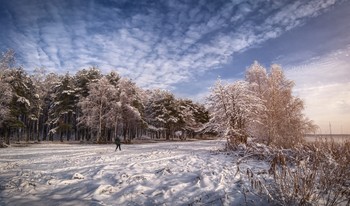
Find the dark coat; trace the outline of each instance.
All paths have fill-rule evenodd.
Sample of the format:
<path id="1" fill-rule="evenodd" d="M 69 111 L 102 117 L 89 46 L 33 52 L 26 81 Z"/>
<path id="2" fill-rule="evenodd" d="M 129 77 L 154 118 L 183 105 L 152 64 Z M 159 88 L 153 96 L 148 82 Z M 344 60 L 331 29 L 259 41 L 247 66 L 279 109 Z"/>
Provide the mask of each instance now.
<path id="1" fill-rule="evenodd" d="M 119 137 L 116 137 L 115 139 L 115 143 L 116 145 L 120 145 L 121 141 Z"/>

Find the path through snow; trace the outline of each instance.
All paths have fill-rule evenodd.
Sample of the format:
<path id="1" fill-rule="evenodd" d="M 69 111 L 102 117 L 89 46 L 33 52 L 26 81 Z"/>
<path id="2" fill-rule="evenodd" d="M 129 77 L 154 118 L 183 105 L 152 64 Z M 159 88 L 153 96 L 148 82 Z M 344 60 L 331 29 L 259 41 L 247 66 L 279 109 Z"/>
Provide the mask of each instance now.
<path id="1" fill-rule="evenodd" d="M 122 151 L 114 151 L 115 145 L 46 144 L 38 144 L 22 148 L 13 147 L 0 150 L 0 205 L 237 205 L 245 203 L 245 197 L 242 192 L 247 182 L 244 176 L 237 172 L 236 160 L 234 156 L 218 151 L 224 147 L 224 141 L 218 140 L 211 141 L 171 142 L 148 144 L 122 145 Z M 248 167 L 254 170 L 264 170 L 267 166 L 252 160 L 240 164 L 241 171 Z M 252 196 L 246 201 L 255 205 L 266 204 L 266 202 L 260 202 L 256 197 Z"/>

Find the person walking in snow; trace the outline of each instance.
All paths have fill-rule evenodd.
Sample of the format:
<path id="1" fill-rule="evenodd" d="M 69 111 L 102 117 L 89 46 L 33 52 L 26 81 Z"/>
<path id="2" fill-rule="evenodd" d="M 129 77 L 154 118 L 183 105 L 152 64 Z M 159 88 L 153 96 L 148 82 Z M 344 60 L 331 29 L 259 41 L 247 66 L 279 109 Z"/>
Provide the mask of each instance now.
<path id="1" fill-rule="evenodd" d="M 117 151 L 118 147 L 121 152 L 121 141 L 119 137 L 117 136 L 115 139 L 116 148 L 115 151 Z"/>

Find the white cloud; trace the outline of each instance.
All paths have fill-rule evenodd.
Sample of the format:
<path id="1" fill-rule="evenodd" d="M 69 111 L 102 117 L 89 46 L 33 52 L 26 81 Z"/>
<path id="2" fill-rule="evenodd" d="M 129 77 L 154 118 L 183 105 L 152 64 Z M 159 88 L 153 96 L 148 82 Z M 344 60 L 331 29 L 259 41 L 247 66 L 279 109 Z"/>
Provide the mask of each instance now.
<path id="1" fill-rule="evenodd" d="M 302 23 L 304 19 L 319 14 L 324 8 L 328 8 L 336 2 L 333 0 L 313 0 L 305 4 L 298 1 L 283 4 L 254 1 L 246 3 L 237 1 L 218 4 L 214 1 L 203 2 L 197 5 L 171 1 L 167 2 L 162 6 L 168 10 L 164 11 L 157 7 L 139 8 L 148 12 L 130 13 L 123 15 L 123 9 L 103 7 L 97 3 L 80 7 L 65 8 L 66 4 L 55 2 L 37 1 L 35 6 L 25 6 L 17 5 L 22 9 L 17 10 L 16 16 L 22 16 L 19 11 L 29 12 L 28 9 L 32 9 L 32 13 L 24 15 L 29 16 L 34 27 L 27 27 L 29 34 L 22 37 L 21 42 L 17 42 L 15 48 L 21 49 L 25 66 L 34 67 L 42 66 L 59 71 L 74 70 L 95 65 L 106 71 L 119 68 L 118 71 L 123 75 L 130 77 L 143 87 L 157 87 L 172 88 L 175 84 L 187 81 L 196 75 L 219 67 L 228 63 L 234 53 L 241 52 L 266 40 L 277 37 L 287 30 L 295 27 Z M 20 18 L 22 22 L 27 23 L 26 18 Z M 275 9 L 280 9 L 277 13 L 271 12 Z M 20 45 L 25 41 L 28 45 Z M 262 14 L 261 10 L 267 12 Z M 19 34 L 14 37 L 18 38 Z"/>

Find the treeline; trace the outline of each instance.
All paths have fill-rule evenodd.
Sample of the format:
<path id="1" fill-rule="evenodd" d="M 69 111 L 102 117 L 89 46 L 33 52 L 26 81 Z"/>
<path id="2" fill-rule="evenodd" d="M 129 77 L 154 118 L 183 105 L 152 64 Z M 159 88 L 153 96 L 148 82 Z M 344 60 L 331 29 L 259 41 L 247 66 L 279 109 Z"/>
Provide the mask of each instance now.
<path id="1" fill-rule="evenodd" d="M 193 136 L 209 119 L 209 115 L 204 106 L 187 99 L 179 99 L 168 91 L 156 89 L 152 90 L 143 90 L 129 79 L 122 77 L 115 71 L 105 75 L 101 73 L 99 69 L 95 67 L 79 71 L 74 75 L 67 74 L 63 75 L 48 73 L 43 69 L 37 69 L 31 74 L 26 73 L 23 68 L 15 66 L 14 51 L 8 51 L 2 55 L 0 63 L 0 132 L 1 142 L 8 144 L 12 141 L 44 141 L 63 140 L 88 141 L 99 143 L 111 142 L 115 136 L 122 136 L 125 142 L 144 135 L 154 138 L 161 138 L 170 139 L 176 136 L 182 139 L 189 135 Z"/>
<path id="2" fill-rule="evenodd" d="M 17 141 L 30 141 L 63 140 L 88 141 L 100 143 L 110 142 L 117 136 L 123 136 L 125 142 L 141 136 L 169 139 L 176 137 L 183 139 L 187 136 L 193 136 L 197 133 L 209 133 L 226 137 L 230 146 L 235 146 L 247 143 L 248 137 L 252 137 L 266 144 L 284 147 L 291 147 L 300 143 L 304 140 L 304 133 L 315 131 L 316 127 L 303 113 L 304 105 L 302 100 L 291 93 L 295 83 L 286 78 L 281 67 L 273 64 L 268 71 L 256 61 L 246 71 L 245 80 L 225 83 L 219 79 L 212 88 L 205 106 L 186 99 L 176 98 L 171 92 L 158 89 L 146 90 L 140 88 L 129 79 L 122 77 L 114 71 L 104 75 L 95 67 L 79 71 L 73 76 L 68 74 L 62 75 L 51 73 L 47 74 L 44 69 L 38 69 L 29 75 L 21 67 L 15 67 L 13 51 L 8 51 L 1 56 L 0 69 L 0 136 L 8 145 L 11 139 Z"/>

